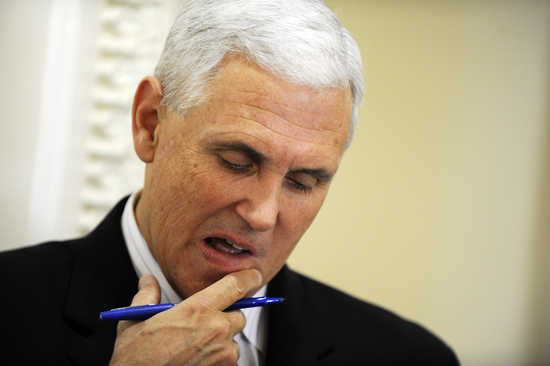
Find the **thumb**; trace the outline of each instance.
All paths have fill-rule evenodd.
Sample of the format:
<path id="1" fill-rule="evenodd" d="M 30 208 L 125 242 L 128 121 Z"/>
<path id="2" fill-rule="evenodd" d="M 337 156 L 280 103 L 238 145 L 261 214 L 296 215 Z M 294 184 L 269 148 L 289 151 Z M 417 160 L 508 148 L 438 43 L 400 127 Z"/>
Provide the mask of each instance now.
<path id="1" fill-rule="evenodd" d="M 138 285 L 138 292 L 134 296 L 130 306 L 134 306 L 154 304 L 158 304 L 160 300 L 160 287 L 155 277 L 151 275 L 145 275 L 140 278 Z M 120 333 L 130 326 L 136 322 L 134 321 L 120 321 L 118 325 L 118 333 Z"/>
<path id="2" fill-rule="evenodd" d="M 160 300 L 160 287 L 155 277 L 151 275 L 145 275 L 140 278 L 138 285 L 138 291 L 134 297 L 132 301 L 131 306 L 147 305 L 152 304 L 158 304 Z"/>

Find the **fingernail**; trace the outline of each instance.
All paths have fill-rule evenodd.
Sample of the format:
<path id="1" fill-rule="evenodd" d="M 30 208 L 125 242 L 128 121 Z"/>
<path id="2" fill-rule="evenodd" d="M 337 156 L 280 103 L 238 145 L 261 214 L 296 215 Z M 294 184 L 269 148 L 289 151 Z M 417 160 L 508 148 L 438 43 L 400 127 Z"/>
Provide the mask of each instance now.
<path id="1" fill-rule="evenodd" d="M 262 283 L 263 279 L 261 272 L 255 269 L 254 270 L 257 274 L 257 284 L 260 285 Z"/>
<path id="2" fill-rule="evenodd" d="M 147 286 L 150 281 L 150 275 L 143 275 L 139 280 L 138 285 L 138 289 L 140 289 L 140 290 Z"/>

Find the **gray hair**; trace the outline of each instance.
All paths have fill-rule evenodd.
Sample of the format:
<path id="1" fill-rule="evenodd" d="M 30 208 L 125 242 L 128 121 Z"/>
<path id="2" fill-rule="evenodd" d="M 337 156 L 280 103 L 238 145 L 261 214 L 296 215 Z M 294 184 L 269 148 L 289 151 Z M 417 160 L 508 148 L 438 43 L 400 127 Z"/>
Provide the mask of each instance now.
<path id="1" fill-rule="evenodd" d="M 182 113 L 206 100 L 205 88 L 216 74 L 219 64 L 227 53 L 241 54 L 264 69 L 286 81 L 318 89 L 330 87 L 350 87 L 353 105 L 351 121 L 347 144 L 350 145 L 357 122 L 359 105 L 363 94 L 363 80 L 361 56 L 356 42 L 331 11 L 319 0 L 187 0 L 182 3 L 181 9 L 167 37 L 164 49 L 154 74 L 163 87 L 163 104 Z"/>

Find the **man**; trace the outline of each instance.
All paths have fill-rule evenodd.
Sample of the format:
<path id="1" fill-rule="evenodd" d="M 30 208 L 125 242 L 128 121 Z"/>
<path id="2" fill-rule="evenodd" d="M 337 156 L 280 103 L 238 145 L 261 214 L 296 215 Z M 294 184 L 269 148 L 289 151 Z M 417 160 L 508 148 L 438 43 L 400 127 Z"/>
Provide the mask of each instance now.
<path id="1" fill-rule="evenodd" d="M 4 321 L 4 357 L 13 357 L 19 364 L 34 360 L 53 364 L 170 365 L 244 365 L 374 364 L 379 365 L 458 365 L 453 352 L 441 341 L 421 327 L 291 271 L 283 264 L 318 212 L 351 138 L 363 89 L 359 49 L 349 34 L 323 4 L 312 0 L 204 1 L 186 2 L 171 31 L 154 76 L 144 78 L 137 88 L 131 115 L 135 152 L 146 165 L 144 189 L 121 201 L 91 234 L 75 241 L 45 244 L 2 254 L 0 264 L 4 278 L 10 278 L 3 307 L 14 315 Z M 178 305 L 145 321 L 121 321 L 118 325 L 98 320 L 99 311 L 122 306 L 160 303 L 177 301 Z M 223 312 L 225 308 L 242 297 L 263 295 L 284 296 L 287 302 L 267 308 Z"/>

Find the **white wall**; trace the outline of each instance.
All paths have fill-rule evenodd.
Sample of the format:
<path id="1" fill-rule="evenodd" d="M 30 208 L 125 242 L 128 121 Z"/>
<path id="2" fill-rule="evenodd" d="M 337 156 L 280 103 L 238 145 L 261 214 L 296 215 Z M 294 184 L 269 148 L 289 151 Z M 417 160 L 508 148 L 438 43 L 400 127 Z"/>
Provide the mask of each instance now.
<path id="1" fill-rule="evenodd" d="M 0 158 L 2 169 L 2 179 L 0 193 L 1 211 L 0 218 L 1 248 L 7 248 L 21 245 L 26 242 L 27 223 L 29 211 L 29 193 L 31 188 L 37 136 L 37 127 L 36 122 L 39 118 L 39 109 L 41 97 L 41 85 L 46 54 L 46 43 L 48 32 L 47 15 L 50 11 L 51 1 L 4 1 L 0 2 L 0 47 L 1 51 L 0 72 L 3 85 L 0 89 L 0 110 L 2 110 L 2 143 L 0 147 Z"/>

